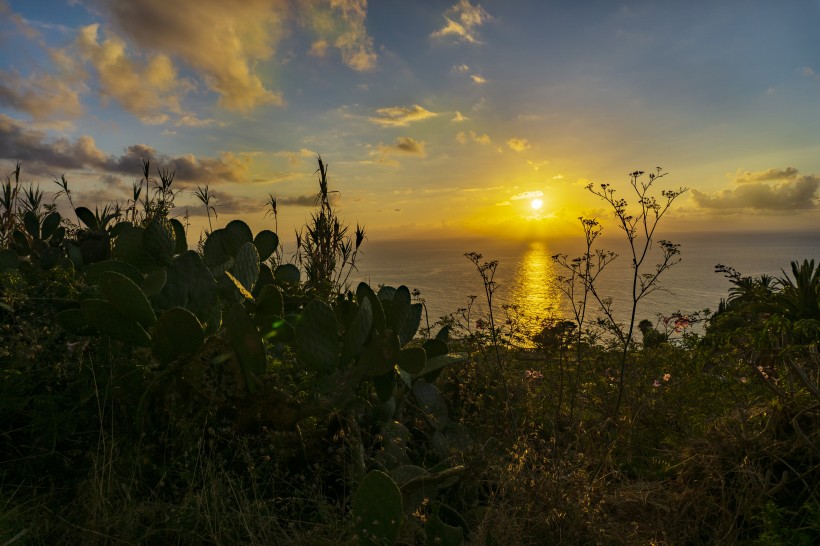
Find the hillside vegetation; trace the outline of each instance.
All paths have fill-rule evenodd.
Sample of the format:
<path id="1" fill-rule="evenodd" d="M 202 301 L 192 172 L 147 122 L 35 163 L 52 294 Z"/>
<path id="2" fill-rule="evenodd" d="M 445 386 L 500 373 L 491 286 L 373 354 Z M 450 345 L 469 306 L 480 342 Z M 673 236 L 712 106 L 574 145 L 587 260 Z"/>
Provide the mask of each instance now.
<path id="1" fill-rule="evenodd" d="M 465 255 L 483 281 L 487 315 L 462 308 L 432 324 L 425 318 L 424 300 L 414 288 L 348 284 L 366 233 L 348 228 L 331 204 L 326 166 L 319 157 L 316 209 L 297 236 L 295 256 L 285 258 L 276 229 L 277 202 L 270 197 L 271 228 L 255 233 L 239 219 L 220 227 L 208 188 L 196 188 L 210 227 L 196 241 L 175 209 L 174 173 L 158 170 L 154 179 L 147 161 L 130 201 L 93 210 L 74 204 L 67 179 L 59 179 L 57 196 L 74 212 L 64 217 L 39 188 L 21 184 L 19 164 L 0 190 L 0 544 L 399 544 L 408 545 L 623 544 L 816 544 L 820 539 L 820 268 L 812 261 L 794 264 L 780 277 L 746 277 L 729 266 L 716 267 L 733 285 L 716 312 L 690 313 L 640 323 L 640 302 L 678 258 L 677 244 L 657 240 L 656 228 L 683 188 L 652 197 L 663 172 L 630 174 L 636 204 L 620 198 L 609 185 L 588 188 L 610 207 L 630 246 L 634 280 L 630 323 L 619 324 L 595 281 L 602 269 L 618 266 L 613 254 L 594 247 L 602 226 L 595 219 L 580 220 L 585 243 L 578 257 L 554 256 L 571 315 L 546 321 L 538 335 L 522 340 L 513 309 L 499 309 L 493 300 L 497 263 L 472 252 Z"/>

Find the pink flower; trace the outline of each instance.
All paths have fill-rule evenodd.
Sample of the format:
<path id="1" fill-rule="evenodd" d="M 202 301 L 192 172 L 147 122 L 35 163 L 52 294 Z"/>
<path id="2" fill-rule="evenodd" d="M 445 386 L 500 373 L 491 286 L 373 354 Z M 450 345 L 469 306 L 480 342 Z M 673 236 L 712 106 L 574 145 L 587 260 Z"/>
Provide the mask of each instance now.
<path id="1" fill-rule="evenodd" d="M 661 386 L 661 385 L 660 381 L 656 379 L 653 383 L 653 387 L 657 388 Z"/>

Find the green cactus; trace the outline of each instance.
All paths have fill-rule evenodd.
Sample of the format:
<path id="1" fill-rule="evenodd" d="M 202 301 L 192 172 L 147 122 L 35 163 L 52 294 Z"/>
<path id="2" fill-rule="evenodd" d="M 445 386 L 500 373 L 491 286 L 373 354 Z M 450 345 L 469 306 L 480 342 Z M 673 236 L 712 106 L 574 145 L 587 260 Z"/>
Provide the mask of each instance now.
<path id="1" fill-rule="evenodd" d="M 372 306 L 369 299 L 365 298 L 363 302 L 359 305 L 355 316 L 345 332 L 343 341 L 342 358 L 346 362 L 359 356 L 366 341 L 370 334 L 373 324 L 373 317 Z"/>
<path id="2" fill-rule="evenodd" d="M 129 263 L 139 268 L 143 268 L 152 261 L 144 247 L 144 235 L 145 231 L 143 228 L 132 226 L 125 226 L 115 238 L 114 243 L 113 255 L 115 259 Z"/>
<path id="3" fill-rule="evenodd" d="M 461 516 L 451 508 L 434 502 L 433 511 L 428 517 L 425 526 L 426 542 L 428 546 L 460 546 L 464 540 L 466 524 Z M 454 526 L 444 522 L 441 516 L 449 516 L 449 519 L 456 519 L 457 522 L 463 523 L 464 527 L 457 525 Z M 450 515 L 453 512 L 455 516 Z"/>
<path id="4" fill-rule="evenodd" d="M 117 311 L 112 304 L 105 300 L 90 298 L 81 301 L 81 308 L 89 324 L 100 332 L 125 343 L 140 347 L 149 347 L 151 343 L 151 338 L 142 326 L 135 320 Z"/>
<path id="5" fill-rule="evenodd" d="M 169 309 L 173 307 L 183 307 L 193 312 L 202 321 L 208 320 L 212 309 L 217 303 L 217 287 L 216 282 L 200 256 L 194 250 L 189 250 L 174 258 L 172 265 L 166 269 L 167 277 L 165 285 L 160 292 L 152 298 L 156 309 Z"/>
<path id="6" fill-rule="evenodd" d="M 400 350 L 399 338 L 390 329 L 382 334 L 374 337 L 371 340 L 362 350 L 358 367 L 363 375 L 370 377 L 377 377 L 382 376 L 392 371 L 397 357 Z"/>
<path id="7" fill-rule="evenodd" d="M 295 348 L 297 357 L 300 362 L 313 371 L 325 374 L 330 373 L 335 370 L 338 364 L 340 348 L 338 329 L 334 312 L 327 304 L 320 300 L 313 300 L 303 310 L 295 326 Z"/>
<path id="8" fill-rule="evenodd" d="M 187 238 L 186 235 L 185 228 L 181 222 L 177 219 L 173 218 L 170 223 L 174 232 L 174 237 L 175 243 L 174 254 L 180 254 L 188 250 Z"/>
<path id="9" fill-rule="evenodd" d="M 140 287 L 144 294 L 149 298 L 159 293 L 164 286 L 167 280 L 167 274 L 164 268 L 156 269 L 147 274 L 140 284 Z"/>
<path id="10" fill-rule="evenodd" d="M 367 283 L 362 282 L 357 286 L 356 293 L 356 299 L 360 306 L 365 299 L 370 301 L 373 318 L 373 323 L 371 332 L 376 332 L 383 333 L 386 329 L 386 320 L 384 310 L 378 297 Z"/>
<path id="11" fill-rule="evenodd" d="M 391 477 L 379 470 L 372 470 L 362 481 L 353 496 L 351 513 L 354 533 L 358 538 L 359 544 L 378 546 L 385 544 L 391 544 L 395 541 L 402 523 L 403 504 L 400 490 Z"/>
<path id="12" fill-rule="evenodd" d="M 156 216 L 148 224 L 145 229 L 143 241 L 144 249 L 154 261 L 163 265 L 170 265 L 176 246 L 175 235 L 175 231 L 169 220 Z"/>
<path id="13" fill-rule="evenodd" d="M 42 239 L 45 240 L 52 238 L 57 232 L 60 227 L 60 225 L 62 218 L 58 212 L 52 212 L 43 219 L 41 230 Z"/>
<path id="14" fill-rule="evenodd" d="M 179 307 L 174 307 L 161 314 L 155 325 L 152 340 L 152 350 L 154 354 L 162 363 L 167 364 L 182 356 L 195 353 L 203 345 L 205 338 L 201 324 L 194 314 L 187 310 Z"/>
<path id="15" fill-rule="evenodd" d="M 33 211 L 28 210 L 23 217 L 23 222 L 25 229 L 28 233 L 33 239 L 40 239 L 40 224 L 39 220 L 37 216 Z"/>
<path id="16" fill-rule="evenodd" d="M 259 254 L 256 248 L 252 242 L 245 242 L 240 247 L 235 256 L 234 263 L 231 269 L 232 274 L 242 285 L 246 291 L 251 292 L 259 274 Z"/>
<path id="17" fill-rule="evenodd" d="M 442 397 L 434 385 L 428 383 L 421 378 L 413 383 L 412 393 L 417 402 L 420 409 L 433 427 L 437 430 L 443 430 L 445 426 L 449 423 L 449 414 L 446 402 Z"/>
<path id="18" fill-rule="evenodd" d="M 421 372 L 424 368 L 427 360 L 425 350 L 420 347 L 414 347 L 403 349 L 398 353 L 397 363 L 400 368 L 410 374 L 416 374 Z"/>
<path id="19" fill-rule="evenodd" d="M 84 268 L 83 273 L 88 284 L 99 284 L 101 280 L 102 275 L 107 272 L 116 272 L 128 278 L 133 282 L 140 285 L 143 281 L 142 273 L 136 267 L 126 262 L 115 260 L 106 260 L 104 261 L 96 262 Z"/>
<path id="20" fill-rule="evenodd" d="M 273 324 L 284 316 L 284 301 L 282 293 L 280 289 L 273 285 L 267 285 L 262 289 L 260 293 L 256 298 L 256 305 L 255 317 L 257 324 L 262 331 L 266 332 L 273 328 Z"/>
<path id="21" fill-rule="evenodd" d="M 78 207 L 75 209 L 75 213 L 80 220 L 86 225 L 89 230 L 96 231 L 100 229 L 99 224 L 95 215 L 91 210 L 85 207 Z"/>
<path id="22" fill-rule="evenodd" d="M 203 258 L 204 262 L 209 268 L 218 266 L 228 261 L 231 257 L 226 248 L 226 241 L 229 236 L 227 232 L 223 229 L 217 229 L 210 233 L 206 238 L 203 245 Z"/>
<path id="23" fill-rule="evenodd" d="M 274 273 L 274 279 L 280 283 L 288 285 L 298 285 L 300 281 L 300 270 L 293 264 L 282 264 L 277 267 Z"/>
<path id="24" fill-rule="evenodd" d="M 259 274 L 253 288 L 252 293 L 255 297 L 259 295 L 264 287 L 269 285 L 273 285 L 275 281 L 274 280 L 273 274 L 269 266 L 264 263 L 259 263 Z"/>
<path id="25" fill-rule="evenodd" d="M 254 238 L 253 243 L 257 248 L 259 255 L 259 260 L 263 262 L 273 255 L 279 244 L 279 239 L 277 234 L 269 230 L 261 230 Z"/>
<path id="26" fill-rule="evenodd" d="M 264 344 L 256 326 L 241 303 L 236 303 L 231 308 L 225 320 L 225 324 L 231 346 L 236 354 L 243 372 L 249 392 L 253 394 L 261 384 L 261 378 L 265 375 L 267 363 Z"/>
<path id="27" fill-rule="evenodd" d="M 100 281 L 100 285 L 103 295 L 118 312 L 137 321 L 145 327 L 153 325 L 156 321 L 156 316 L 150 303 L 138 285 L 128 278 L 116 272 L 109 271 L 102 274 Z"/>
<path id="28" fill-rule="evenodd" d="M 233 220 L 227 224 L 224 228 L 228 235 L 224 243 L 226 244 L 226 249 L 231 256 L 235 256 L 241 246 L 247 242 L 253 242 L 253 234 L 249 226 L 244 222 L 240 220 Z"/>

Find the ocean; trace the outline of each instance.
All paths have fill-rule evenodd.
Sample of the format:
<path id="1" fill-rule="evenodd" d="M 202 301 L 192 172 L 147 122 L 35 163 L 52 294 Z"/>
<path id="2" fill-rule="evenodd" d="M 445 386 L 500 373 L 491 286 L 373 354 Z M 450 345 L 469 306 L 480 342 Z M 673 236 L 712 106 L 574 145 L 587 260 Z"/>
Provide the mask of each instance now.
<path id="1" fill-rule="evenodd" d="M 351 281 L 365 280 L 375 287 L 380 285 L 401 286 L 419 290 L 426 306 L 431 325 L 441 317 L 468 306 L 471 296 L 476 296 L 473 313 L 486 311 L 481 279 L 474 265 L 463 254 L 467 252 L 481 252 L 484 261 L 497 260 L 495 306 L 499 311 L 504 304 L 516 304 L 531 330 L 544 318 L 571 318 L 570 308 L 554 281 L 562 271 L 551 257 L 561 252 L 572 258 L 584 252 L 583 241 L 579 239 L 555 241 L 537 240 L 524 242 L 481 239 L 366 241 Z M 722 274 L 715 272 L 716 263 L 731 266 L 744 275 L 783 275 L 782 270 L 790 274 L 790 261 L 812 259 L 820 262 L 820 233 L 789 232 L 785 233 L 725 233 L 703 234 L 691 233 L 662 237 L 680 245 L 680 262 L 662 274 L 659 280 L 660 288 L 639 303 L 637 318 L 655 321 L 676 312 L 687 314 L 706 309 L 716 310 L 721 299 L 726 297 L 731 284 Z M 600 238 L 594 247 L 618 252 L 619 256 L 601 274 L 599 285 L 601 293 L 612 298 L 612 307 L 617 320 L 626 321 L 629 315 L 631 298 L 631 258 L 624 240 Z M 651 272 L 661 254 L 657 249 L 646 261 L 643 271 Z"/>

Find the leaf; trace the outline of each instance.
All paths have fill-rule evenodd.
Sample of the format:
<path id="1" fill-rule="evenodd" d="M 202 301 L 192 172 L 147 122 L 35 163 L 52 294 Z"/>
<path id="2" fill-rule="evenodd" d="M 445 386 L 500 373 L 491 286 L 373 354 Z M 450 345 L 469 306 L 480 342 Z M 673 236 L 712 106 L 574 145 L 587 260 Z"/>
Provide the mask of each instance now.
<path id="1" fill-rule="evenodd" d="M 97 221 L 95 214 L 86 207 L 78 207 L 74 210 L 77 216 L 90 230 L 94 231 L 98 231 L 100 227 Z"/>

